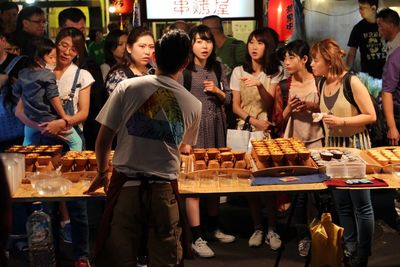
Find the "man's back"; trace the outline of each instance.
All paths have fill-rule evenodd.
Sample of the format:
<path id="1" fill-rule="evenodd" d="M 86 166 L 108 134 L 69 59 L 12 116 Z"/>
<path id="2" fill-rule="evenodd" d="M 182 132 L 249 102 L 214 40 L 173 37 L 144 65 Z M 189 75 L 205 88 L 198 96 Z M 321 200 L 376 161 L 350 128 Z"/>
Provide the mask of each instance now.
<path id="1" fill-rule="evenodd" d="M 127 80 L 121 83 L 115 90 L 97 118 L 100 123 L 118 132 L 118 141 L 113 161 L 113 165 L 116 170 L 127 175 L 139 172 L 143 172 L 169 179 L 176 179 L 179 171 L 179 147 L 182 142 L 186 144 L 195 144 L 197 137 L 197 129 L 200 121 L 201 111 L 201 103 L 194 97 L 180 84 L 166 76 L 148 76 Z"/>

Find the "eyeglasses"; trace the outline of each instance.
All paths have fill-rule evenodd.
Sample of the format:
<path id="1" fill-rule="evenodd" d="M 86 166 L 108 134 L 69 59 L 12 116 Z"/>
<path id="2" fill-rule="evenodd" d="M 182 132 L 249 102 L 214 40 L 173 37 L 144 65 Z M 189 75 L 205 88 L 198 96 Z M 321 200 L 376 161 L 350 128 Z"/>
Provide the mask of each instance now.
<path id="1" fill-rule="evenodd" d="M 45 20 L 36 20 L 26 19 L 29 21 L 36 24 L 41 24 L 46 25 L 47 23 L 47 21 Z"/>
<path id="2" fill-rule="evenodd" d="M 78 52 L 75 47 L 71 46 L 67 45 L 69 44 L 64 43 L 60 43 L 59 42 L 58 47 L 61 51 L 65 52 L 69 51 L 69 52 L 74 54 L 78 54 Z"/>
<path id="3" fill-rule="evenodd" d="M 11 47 L 5 47 L 4 50 L 8 53 L 15 54 L 19 54 L 20 52 L 20 48 L 18 47 L 14 47 L 15 46 Z"/>

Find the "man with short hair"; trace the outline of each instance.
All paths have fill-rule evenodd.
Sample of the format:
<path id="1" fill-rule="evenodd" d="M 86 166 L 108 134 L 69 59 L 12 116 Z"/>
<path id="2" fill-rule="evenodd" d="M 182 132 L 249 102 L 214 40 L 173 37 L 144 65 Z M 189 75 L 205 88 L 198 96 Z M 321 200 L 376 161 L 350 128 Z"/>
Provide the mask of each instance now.
<path id="1" fill-rule="evenodd" d="M 350 35 L 348 46 L 350 47 L 346 61 L 347 67 L 352 68 L 357 51 L 358 47 L 359 48 L 361 60 L 361 71 L 366 73 L 375 78 L 381 79 L 383 67 L 385 63 L 386 54 L 384 44 L 382 41 L 378 31 L 378 26 L 376 22 L 376 17 L 378 5 L 378 0 L 359 0 L 359 11 L 363 19 L 355 25 Z"/>
<path id="2" fill-rule="evenodd" d="M 395 11 L 386 7 L 377 14 L 377 22 L 379 31 L 382 37 L 387 43 L 387 58 L 383 69 L 382 86 L 382 98 L 383 108 L 387 123 L 388 129 L 388 139 L 390 145 L 399 145 L 400 133 L 399 135 L 400 119 L 400 21 L 399 14 Z"/>
<path id="3" fill-rule="evenodd" d="M 86 17 L 82 11 L 80 9 L 76 8 L 66 8 L 59 13 L 58 18 L 58 23 L 60 28 L 64 28 L 71 27 L 75 28 L 79 30 L 86 36 Z"/>
<path id="4" fill-rule="evenodd" d="M 17 29 L 16 28 L 17 17 L 19 9 L 17 4 L 13 2 L 7 2 L 9 1 L 0 3 L 0 18 L 1 26 L 3 29 L 4 33 L 8 34 L 13 32 Z"/>
<path id="5" fill-rule="evenodd" d="M 23 55 L 33 56 L 32 53 L 34 53 L 34 46 L 31 44 L 36 40 L 44 37 L 47 22 L 44 11 L 40 7 L 34 6 L 27 6 L 20 11 L 17 18 L 17 23 L 16 30 L 14 33 L 14 37 L 17 43 L 17 46 L 20 47 L 21 53 Z"/>
<path id="6" fill-rule="evenodd" d="M 201 116 L 201 102 L 176 81 L 187 65 L 191 41 L 183 31 L 174 30 L 165 34 L 156 42 L 155 55 L 158 68 L 155 74 L 127 80 L 120 83 L 110 96 L 97 118 L 102 125 L 96 143 L 98 174 L 88 190 L 89 193 L 108 183 L 107 174 L 109 157 L 113 138 L 117 133 L 118 141 L 112 163 L 114 170 L 107 193 L 107 204 L 98 236 L 95 262 L 97 267 L 104 266 L 127 266 L 136 267 L 139 246 L 148 249 L 149 261 L 152 267 L 180 266 L 182 259 L 182 250 L 180 239 L 182 231 L 178 206 L 177 180 L 180 170 L 180 151 L 189 152 L 189 145 L 196 145 Z"/>
<path id="7" fill-rule="evenodd" d="M 201 19 L 202 24 L 209 27 L 214 37 L 216 44 L 216 53 L 219 58 L 223 64 L 227 67 L 226 74 L 229 80 L 232 71 L 235 67 L 243 64 L 245 60 L 246 50 L 246 44 L 242 41 L 236 39 L 225 35 L 223 27 L 222 20 L 219 16 L 211 15 Z"/>

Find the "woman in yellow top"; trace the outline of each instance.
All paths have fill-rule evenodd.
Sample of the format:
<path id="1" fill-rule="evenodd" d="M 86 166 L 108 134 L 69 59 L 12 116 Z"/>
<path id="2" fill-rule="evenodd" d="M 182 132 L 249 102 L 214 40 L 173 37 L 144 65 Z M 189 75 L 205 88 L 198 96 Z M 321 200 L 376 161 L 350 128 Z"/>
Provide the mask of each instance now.
<path id="1" fill-rule="evenodd" d="M 320 89 L 320 106 L 321 112 L 328 113 L 322 117 L 326 134 L 325 141 L 326 146 L 349 147 L 364 149 L 370 148 L 370 143 L 366 125 L 372 123 L 376 120 L 376 116 L 374 108 L 367 89 L 355 75 L 351 76 L 350 81 L 351 89 L 356 103 L 360 111 L 345 98 L 343 91 L 344 77 L 347 72 L 345 65 L 341 58 L 345 56 L 345 53 L 333 39 L 327 39 L 318 42 L 312 47 L 311 52 L 312 61 L 311 66 L 315 76 L 323 76 L 326 80 Z M 344 244 L 345 256 L 344 260 L 345 266 L 367 266 L 368 262 L 368 256 L 371 255 L 371 249 L 374 227 L 374 217 L 370 194 L 370 190 L 333 190 L 334 199 L 337 207 L 340 223 L 344 228 Z M 356 265 L 352 264 L 357 261 Z"/>

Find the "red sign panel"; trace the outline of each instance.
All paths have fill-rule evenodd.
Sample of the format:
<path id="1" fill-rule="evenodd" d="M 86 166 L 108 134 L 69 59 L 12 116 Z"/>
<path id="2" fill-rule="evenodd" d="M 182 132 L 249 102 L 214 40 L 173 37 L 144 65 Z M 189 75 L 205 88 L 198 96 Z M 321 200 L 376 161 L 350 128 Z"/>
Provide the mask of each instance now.
<path id="1" fill-rule="evenodd" d="M 268 5 L 268 26 L 276 31 L 279 35 L 280 41 L 285 41 L 289 39 L 292 35 L 294 31 L 294 25 L 295 21 L 294 14 L 294 0 L 269 0 Z"/>

